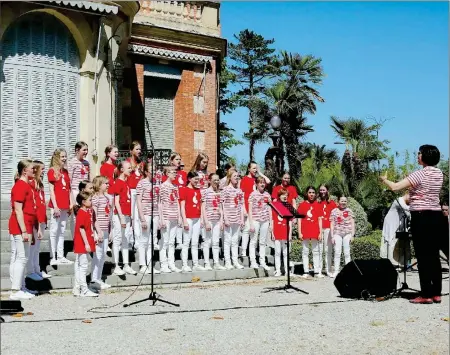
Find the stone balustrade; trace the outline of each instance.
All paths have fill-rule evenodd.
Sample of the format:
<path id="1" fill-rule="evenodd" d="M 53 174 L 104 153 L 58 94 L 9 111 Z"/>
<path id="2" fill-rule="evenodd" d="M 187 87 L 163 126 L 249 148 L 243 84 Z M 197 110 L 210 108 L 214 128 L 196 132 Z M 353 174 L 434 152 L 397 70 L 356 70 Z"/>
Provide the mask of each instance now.
<path id="1" fill-rule="evenodd" d="M 201 22 L 203 6 L 202 3 L 198 3 L 187 1 L 151 1 L 145 0 L 140 2 L 141 4 L 141 9 L 140 11 L 143 15 L 148 16 L 154 15 L 159 16 L 171 17 L 175 19 L 185 20 L 190 21 Z"/>

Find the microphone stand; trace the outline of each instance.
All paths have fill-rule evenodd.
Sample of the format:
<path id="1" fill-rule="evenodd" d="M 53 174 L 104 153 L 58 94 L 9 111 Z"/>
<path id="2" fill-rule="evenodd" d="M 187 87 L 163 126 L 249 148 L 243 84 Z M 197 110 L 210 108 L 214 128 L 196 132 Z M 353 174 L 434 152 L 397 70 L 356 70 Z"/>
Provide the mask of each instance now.
<path id="1" fill-rule="evenodd" d="M 150 140 L 150 145 L 152 156 L 151 172 L 152 196 L 153 196 L 152 201 L 151 207 L 150 230 L 149 237 L 151 240 L 151 251 L 152 261 L 146 266 L 151 268 L 151 291 L 148 297 L 140 300 L 123 305 L 123 307 L 129 307 L 129 306 L 147 301 L 152 301 L 152 305 L 155 305 L 157 301 L 177 307 L 181 304 L 174 303 L 163 299 L 161 295 L 154 291 L 154 269 L 153 265 L 154 249 L 154 239 L 153 235 L 154 227 L 153 219 L 154 211 L 154 202 L 155 194 L 154 196 L 155 175 L 154 173 L 155 157 L 156 159 L 154 145 L 152 139 L 151 133 L 147 119 L 145 119 Z"/>
<path id="2" fill-rule="evenodd" d="M 287 277 L 287 281 L 286 285 L 279 287 L 266 288 L 263 292 L 265 293 L 282 290 L 287 291 L 292 289 L 298 292 L 301 292 L 305 294 L 310 294 L 303 290 L 291 285 L 290 280 L 290 254 L 289 243 L 290 245 L 289 234 L 290 229 L 289 226 L 289 222 L 295 218 L 304 218 L 304 215 L 299 215 L 292 205 L 287 202 L 281 202 L 283 206 L 287 208 L 289 213 L 284 213 L 275 206 L 270 202 L 267 202 L 268 204 L 281 218 L 285 219 L 287 226 L 286 240 L 287 244 L 287 264 L 285 267 Z"/>

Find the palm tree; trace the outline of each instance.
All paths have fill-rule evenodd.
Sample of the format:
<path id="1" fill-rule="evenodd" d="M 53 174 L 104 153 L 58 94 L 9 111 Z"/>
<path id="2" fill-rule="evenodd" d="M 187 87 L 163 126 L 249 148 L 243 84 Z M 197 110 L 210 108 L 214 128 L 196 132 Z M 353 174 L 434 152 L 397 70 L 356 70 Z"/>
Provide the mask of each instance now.
<path id="1" fill-rule="evenodd" d="M 321 146 L 315 143 L 306 143 L 303 148 L 306 155 L 307 156 L 312 158 L 316 169 L 320 170 L 323 165 L 333 163 L 339 161 L 338 154 L 335 149 L 327 149 L 325 144 Z"/>

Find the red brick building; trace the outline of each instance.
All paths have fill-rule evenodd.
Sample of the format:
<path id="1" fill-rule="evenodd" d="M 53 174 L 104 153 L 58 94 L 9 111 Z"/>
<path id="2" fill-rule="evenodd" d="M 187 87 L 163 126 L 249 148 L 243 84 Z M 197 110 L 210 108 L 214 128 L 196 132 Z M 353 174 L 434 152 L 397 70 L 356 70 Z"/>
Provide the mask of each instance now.
<path id="1" fill-rule="evenodd" d="M 126 46 L 127 55 L 121 56 L 129 60 L 125 63 L 124 78 L 119 90 L 120 96 L 116 126 L 116 142 L 124 150 L 132 140 L 140 140 L 147 149 L 152 139 L 155 149 L 174 150 L 181 154 L 186 170 L 190 169 L 198 153 L 203 152 L 209 156 L 209 170 L 214 171 L 218 162 L 218 77 L 217 69 L 226 53 L 226 40 L 220 37 L 220 3 L 211 1 L 195 2 L 140 1 L 141 7 L 133 22 L 130 38 Z"/>

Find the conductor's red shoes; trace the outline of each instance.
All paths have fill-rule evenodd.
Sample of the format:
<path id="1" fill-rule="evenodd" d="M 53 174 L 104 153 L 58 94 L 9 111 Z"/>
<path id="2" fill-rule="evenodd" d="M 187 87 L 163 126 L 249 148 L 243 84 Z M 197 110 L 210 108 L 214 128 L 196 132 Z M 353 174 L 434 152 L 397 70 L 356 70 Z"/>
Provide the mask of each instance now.
<path id="1" fill-rule="evenodd" d="M 434 296 L 433 298 L 433 302 L 436 303 L 441 303 L 441 296 Z"/>
<path id="2" fill-rule="evenodd" d="M 433 299 L 432 298 L 428 298 L 418 297 L 409 301 L 411 302 L 409 303 L 418 304 L 431 304 L 433 303 Z"/>

